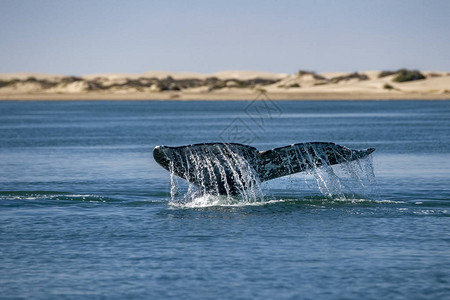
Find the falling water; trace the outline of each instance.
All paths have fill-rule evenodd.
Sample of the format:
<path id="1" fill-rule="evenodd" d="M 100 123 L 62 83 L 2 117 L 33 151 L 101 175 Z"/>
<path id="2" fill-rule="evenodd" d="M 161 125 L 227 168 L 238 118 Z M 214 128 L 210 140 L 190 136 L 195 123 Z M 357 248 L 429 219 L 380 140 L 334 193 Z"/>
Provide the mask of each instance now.
<path id="1" fill-rule="evenodd" d="M 308 176 L 314 178 L 315 184 L 323 196 L 331 198 L 346 200 L 359 197 L 369 198 L 377 195 L 377 186 L 373 166 L 372 155 L 354 160 L 350 160 L 345 157 L 338 151 L 332 148 L 325 149 L 323 145 L 307 144 L 304 144 L 295 146 L 296 159 L 303 165 L 308 166 L 302 175 L 306 184 Z M 339 164 L 332 165 L 330 158 L 334 156 L 339 160 Z M 331 149 L 333 154 L 325 153 Z"/>
<path id="2" fill-rule="evenodd" d="M 267 195 L 267 190 L 263 192 L 258 171 L 258 157 L 233 144 L 204 144 L 199 146 L 186 147 L 184 151 L 176 152 L 176 159 L 179 163 L 176 167 L 172 160 L 169 166 L 171 185 L 171 202 L 176 205 L 201 206 L 244 204 L 274 200 Z M 288 146 L 280 164 L 292 174 L 301 170 L 302 178 L 313 177 L 320 193 L 326 197 L 341 199 L 346 199 L 353 197 L 369 197 L 375 193 L 376 184 L 371 156 L 358 159 L 348 159 L 343 152 L 335 149 L 326 144 L 318 144 L 309 143 Z M 175 174 L 178 167 L 178 172 L 183 173 L 188 182 L 187 190 L 184 194 L 180 192 L 178 178 Z M 299 176 L 289 176 L 296 180 Z M 294 184 L 298 188 L 299 184 Z"/>
<path id="3" fill-rule="evenodd" d="M 184 153 L 184 157 L 178 157 L 178 161 L 182 162 L 180 167 L 186 178 L 196 179 L 188 181 L 187 191 L 184 195 L 180 195 L 179 191 L 178 182 L 175 175 L 173 163 L 170 164 L 171 182 L 171 199 L 172 203 L 184 205 L 189 204 L 196 206 L 225 205 L 240 203 L 251 203 L 265 200 L 258 174 L 251 164 L 248 159 L 248 155 L 241 149 L 232 144 L 211 144 L 198 147 L 188 147 Z"/>

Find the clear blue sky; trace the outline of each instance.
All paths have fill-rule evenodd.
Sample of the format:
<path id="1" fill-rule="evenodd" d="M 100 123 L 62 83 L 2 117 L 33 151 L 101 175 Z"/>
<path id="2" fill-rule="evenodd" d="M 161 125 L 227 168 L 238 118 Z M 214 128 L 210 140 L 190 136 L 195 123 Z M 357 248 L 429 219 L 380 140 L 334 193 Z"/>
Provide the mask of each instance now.
<path id="1" fill-rule="evenodd" d="M 209 72 L 234 69 L 293 73 L 300 69 L 319 71 L 359 71 L 373 69 L 394 69 L 402 67 L 450 71 L 450 0 L 398 0 L 282 1 L 212 1 L 130 0 L 126 1 L 44 0 L 0 0 L 0 72 L 39 72 L 77 75 L 104 72 L 124 72 L 137 73 L 153 70 Z"/>

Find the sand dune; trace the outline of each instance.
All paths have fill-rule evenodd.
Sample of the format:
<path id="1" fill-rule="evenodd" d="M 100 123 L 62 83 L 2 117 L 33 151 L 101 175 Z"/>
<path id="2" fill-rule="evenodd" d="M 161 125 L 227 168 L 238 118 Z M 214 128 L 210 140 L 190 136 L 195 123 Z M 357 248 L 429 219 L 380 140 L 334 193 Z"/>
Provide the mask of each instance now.
<path id="1" fill-rule="evenodd" d="M 30 73 L 18 73 L 0 74 L 0 100 L 29 99 L 70 100 L 99 99 L 140 99 L 221 100 L 253 99 L 263 92 L 268 98 L 281 100 L 304 99 L 450 99 L 450 73 L 446 72 L 428 71 L 419 72 L 423 79 L 403 82 L 395 82 L 399 71 L 388 73 L 384 72 L 380 78 L 381 71 L 367 71 L 350 73 L 338 72 L 317 73 L 305 71 L 300 71 L 295 74 L 274 73 L 253 71 L 235 71 L 231 70 L 207 74 L 188 72 L 176 72 L 152 71 L 139 74 L 115 73 L 104 73 L 79 76 L 70 76 L 50 74 Z"/>

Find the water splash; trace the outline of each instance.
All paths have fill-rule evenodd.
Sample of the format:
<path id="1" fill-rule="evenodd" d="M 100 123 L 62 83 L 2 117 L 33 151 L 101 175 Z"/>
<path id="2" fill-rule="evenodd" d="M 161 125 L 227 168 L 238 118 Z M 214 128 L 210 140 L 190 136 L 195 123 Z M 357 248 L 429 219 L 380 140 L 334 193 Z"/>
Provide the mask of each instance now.
<path id="1" fill-rule="evenodd" d="M 345 162 L 335 166 L 331 166 L 325 165 L 310 169 L 304 174 L 306 182 L 308 175 L 313 177 L 316 185 L 318 189 L 323 196 L 337 200 L 348 200 L 360 198 L 368 199 L 369 198 L 377 198 L 377 185 L 373 168 L 372 159 L 368 157 L 354 161 L 349 162 Z"/>
<path id="2" fill-rule="evenodd" d="M 306 169 L 302 174 L 306 184 L 308 180 L 308 176 L 314 178 L 317 187 L 322 195 L 329 198 L 345 200 L 355 199 L 359 197 L 368 198 L 375 196 L 378 191 L 373 166 L 373 161 L 371 155 L 354 160 L 349 160 L 340 153 L 332 148 L 332 153 L 326 153 L 331 150 L 320 145 L 309 144 L 311 145 L 296 145 L 295 150 L 296 158 L 301 165 L 307 165 Z M 329 157 L 341 162 L 337 165 L 333 165 Z"/>
<path id="3" fill-rule="evenodd" d="M 258 168 L 257 159 L 244 153 L 242 149 L 232 144 L 204 144 L 200 146 L 189 147 L 183 152 L 177 152 L 177 166 L 172 160 L 169 165 L 171 187 L 170 192 L 172 205 L 188 207 L 197 207 L 231 205 L 245 205 L 276 200 L 276 196 L 270 195 L 270 190 L 263 189 L 257 168 Z M 330 198 L 334 200 L 346 200 L 366 198 L 372 197 L 376 192 L 376 182 L 371 155 L 361 158 L 349 157 L 323 143 L 309 144 L 296 144 L 288 148 L 280 164 L 291 173 L 302 171 L 299 175 L 290 175 L 289 180 L 293 181 L 293 185 L 296 190 L 303 190 L 302 181 L 307 183 L 309 178 L 313 178 L 316 188 L 325 198 Z M 180 169 L 186 178 L 196 178 L 187 182 L 187 189 L 180 188 L 179 177 L 175 175 Z"/>
<path id="4" fill-rule="evenodd" d="M 181 167 L 185 173 L 187 178 L 195 178 L 195 184 L 189 181 L 186 193 L 180 196 L 180 191 L 178 178 L 175 174 L 175 167 L 172 162 L 169 167 L 171 183 L 171 203 L 178 205 L 183 205 L 188 204 L 196 206 L 231 205 L 238 203 L 251 203 L 264 201 L 265 195 L 261 187 L 261 183 L 258 175 L 256 171 L 239 148 L 231 144 L 224 144 L 218 145 L 213 144 L 209 145 L 204 145 L 200 148 L 192 147 L 187 149 L 185 153 L 186 157 L 179 157 L 179 161 L 185 162 Z"/>

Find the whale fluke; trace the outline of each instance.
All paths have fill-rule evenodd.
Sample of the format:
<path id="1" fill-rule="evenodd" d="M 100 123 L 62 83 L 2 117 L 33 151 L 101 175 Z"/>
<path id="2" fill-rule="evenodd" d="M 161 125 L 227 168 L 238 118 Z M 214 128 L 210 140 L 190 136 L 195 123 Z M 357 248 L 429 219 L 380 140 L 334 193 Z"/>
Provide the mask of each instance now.
<path id="1" fill-rule="evenodd" d="M 157 163 L 170 172 L 193 183 L 204 191 L 220 194 L 237 194 L 257 183 L 313 169 L 321 166 L 353 161 L 368 156 L 376 149 L 372 148 L 364 150 L 353 150 L 346 147 L 329 142 L 311 142 L 309 143 L 300 143 L 264 151 L 259 151 L 251 146 L 234 143 L 205 143 L 174 147 L 166 146 L 156 146 L 153 151 L 153 155 Z"/>

